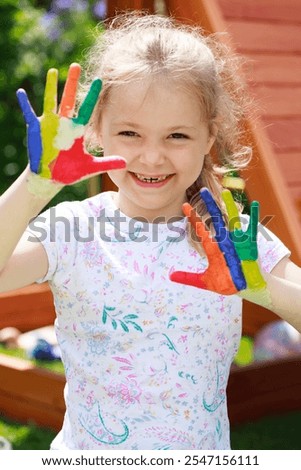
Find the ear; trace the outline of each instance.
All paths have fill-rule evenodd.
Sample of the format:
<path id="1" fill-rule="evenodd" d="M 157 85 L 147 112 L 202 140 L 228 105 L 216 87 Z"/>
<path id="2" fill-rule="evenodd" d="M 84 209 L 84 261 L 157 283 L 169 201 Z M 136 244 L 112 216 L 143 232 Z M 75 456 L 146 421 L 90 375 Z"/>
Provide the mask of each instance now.
<path id="1" fill-rule="evenodd" d="M 206 153 L 208 154 L 210 151 L 216 139 L 216 138 L 218 131 L 218 126 L 216 121 L 212 121 L 210 124 L 209 129 L 209 134 Z"/>

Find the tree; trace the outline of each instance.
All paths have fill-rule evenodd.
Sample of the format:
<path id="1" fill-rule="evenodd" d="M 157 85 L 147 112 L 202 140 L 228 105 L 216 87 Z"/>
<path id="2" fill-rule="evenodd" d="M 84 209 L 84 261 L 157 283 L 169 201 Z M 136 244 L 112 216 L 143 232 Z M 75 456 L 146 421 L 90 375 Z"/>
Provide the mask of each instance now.
<path id="1" fill-rule="evenodd" d="M 82 62 L 85 50 L 91 45 L 96 28 L 101 33 L 101 19 L 105 14 L 103 1 L 67 0 L 38 1 L 30 0 L 2 0 L 1 5 L 0 30 L 0 138 L 2 151 L 0 158 L 0 193 L 4 192 L 24 169 L 27 163 L 26 146 L 26 132 L 22 114 L 19 109 L 15 93 L 18 88 L 25 88 L 37 114 L 41 115 L 46 72 L 51 67 L 59 68 L 59 95 L 62 89 L 70 63 L 75 62 Z M 87 196 L 87 181 L 73 186 L 65 188 L 51 203 L 55 203 L 63 199 L 81 199 Z"/>

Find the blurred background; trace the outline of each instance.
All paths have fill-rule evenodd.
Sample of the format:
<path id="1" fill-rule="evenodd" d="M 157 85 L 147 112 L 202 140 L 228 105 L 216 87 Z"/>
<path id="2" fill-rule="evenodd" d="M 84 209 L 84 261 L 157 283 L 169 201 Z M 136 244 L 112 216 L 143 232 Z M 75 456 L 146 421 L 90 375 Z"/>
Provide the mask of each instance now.
<path id="1" fill-rule="evenodd" d="M 101 30 L 101 23 L 106 14 L 106 0 L 1 0 L 0 29 L 0 140 L 1 144 L 0 165 L 0 195 L 4 192 L 24 169 L 27 163 L 26 142 L 26 130 L 16 97 L 16 90 L 21 87 L 26 90 L 32 105 L 38 116 L 42 113 L 43 97 L 46 73 L 49 68 L 54 67 L 59 70 L 59 97 L 71 62 L 82 62 L 86 49 L 91 45 L 95 32 Z M 66 188 L 51 202 L 52 206 L 61 200 L 83 199 L 87 194 L 87 182 L 83 182 Z"/>

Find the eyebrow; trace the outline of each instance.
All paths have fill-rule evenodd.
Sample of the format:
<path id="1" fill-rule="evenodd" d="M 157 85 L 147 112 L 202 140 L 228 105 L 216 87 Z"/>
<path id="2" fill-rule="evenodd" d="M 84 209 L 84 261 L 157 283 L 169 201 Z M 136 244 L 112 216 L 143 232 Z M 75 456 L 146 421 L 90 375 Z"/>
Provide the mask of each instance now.
<path id="1" fill-rule="evenodd" d="M 113 122 L 113 125 L 116 126 L 121 126 L 136 127 L 136 128 L 141 126 L 137 123 L 129 121 L 117 121 Z"/>
<path id="2" fill-rule="evenodd" d="M 178 125 L 177 126 L 173 126 L 173 127 L 168 129 L 168 131 L 173 132 L 180 129 L 181 130 L 195 130 L 195 127 L 194 126 Z"/>
<path id="3" fill-rule="evenodd" d="M 139 123 L 137 123 L 129 121 L 115 121 L 113 124 L 113 126 L 124 126 L 133 127 L 139 129 L 142 127 Z M 172 126 L 172 127 L 167 129 L 168 132 L 174 132 L 181 129 L 182 130 L 186 129 L 187 130 L 195 130 L 195 128 L 194 126 L 190 126 L 179 124 L 180 125 Z"/>

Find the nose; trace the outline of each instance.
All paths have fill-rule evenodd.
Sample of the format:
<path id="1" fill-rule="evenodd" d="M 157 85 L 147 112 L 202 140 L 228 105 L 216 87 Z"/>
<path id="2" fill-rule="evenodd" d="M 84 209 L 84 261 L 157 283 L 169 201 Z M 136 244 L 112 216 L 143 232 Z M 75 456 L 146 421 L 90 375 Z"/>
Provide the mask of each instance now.
<path id="1" fill-rule="evenodd" d="M 165 154 L 161 146 L 157 144 L 150 144 L 152 145 L 144 146 L 141 150 L 140 157 L 140 161 L 144 164 L 150 166 L 158 166 L 164 163 L 165 159 Z"/>

